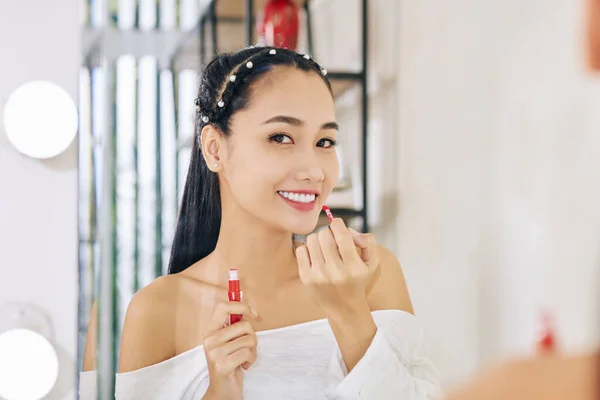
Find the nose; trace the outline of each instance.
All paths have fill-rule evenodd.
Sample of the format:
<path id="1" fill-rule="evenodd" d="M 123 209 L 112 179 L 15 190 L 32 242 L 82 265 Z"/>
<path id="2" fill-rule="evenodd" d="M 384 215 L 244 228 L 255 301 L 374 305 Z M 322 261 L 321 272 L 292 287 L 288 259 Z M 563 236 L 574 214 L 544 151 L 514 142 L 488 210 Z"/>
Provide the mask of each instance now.
<path id="1" fill-rule="evenodd" d="M 323 170 L 319 167 L 313 166 L 311 167 L 303 168 L 296 173 L 296 179 L 300 181 L 306 181 L 318 183 L 319 182 L 323 182 L 325 177 Z"/>
<path id="2" fill-rule="evenodd" d="M 319 156 L 314 147 L 302 147 L 298 146 L 294 159 L 296 167 L 295 179 L 299 181 L 307 181 L 310 183 L 322 183 L 325 179 L 325 175 L 322 166 L 322 157 Z"/>

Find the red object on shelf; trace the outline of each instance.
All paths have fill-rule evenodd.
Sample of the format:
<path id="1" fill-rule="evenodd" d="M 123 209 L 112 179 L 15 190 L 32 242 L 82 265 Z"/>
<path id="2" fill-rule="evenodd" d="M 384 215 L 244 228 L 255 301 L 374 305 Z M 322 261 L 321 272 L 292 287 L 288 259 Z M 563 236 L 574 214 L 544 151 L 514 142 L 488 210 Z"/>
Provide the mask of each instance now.
<path id="1" fill-rule="evenodd" d="M 263 12 L 263 19 L 259 26 L 259 35 L 264 45 L 293 50 L 297 49 L 299 30 L 299 10 L 297 4 L 292 0 L 270 0 L 266 5 Z"/>

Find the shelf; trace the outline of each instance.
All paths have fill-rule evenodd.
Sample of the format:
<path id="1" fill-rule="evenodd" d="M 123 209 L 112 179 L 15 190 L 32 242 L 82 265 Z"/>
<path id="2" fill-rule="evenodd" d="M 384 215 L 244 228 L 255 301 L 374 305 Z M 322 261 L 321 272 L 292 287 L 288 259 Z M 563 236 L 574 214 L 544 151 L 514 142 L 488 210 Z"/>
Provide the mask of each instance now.
<path id="1" fill-rule="evenodd" d="M 340 218 L 344 221 L 346 225 L 350 227 L 355 225 L 356 218 L 362 218 L 362 210 L 349 209 L 337 208 L 332 208 L 331 210 L 334 217 Z M 319 217 L 315 231 L 317 231 L 326 226 L 327 226 L 331 223 L 325 213 L 321 213 Z"/>
<path id="2" fill-rule="evenodd" d="M 363 210 L 359 210 L 348 208 L 331 208 L 331 211 L 334 216 L 335 217 L 339 217 L 345 219 L 349 218 L 362 217 L 363 215 Z"/>
<path id="3" fill-rule="evenodd" d="M 337 72 L 328 72 L 327 76 L 330 82 L 332 89 L 333 97 L 337 98 L 353 87 L 360 84 L 362 79 L 362 74 L 357 72 Z"/>
<path id="4" fill-rule="evenodd" d="M 130 30 L 123 30 L 112 27 L 101 30 L 86 27 L 82 29 L 81 35 L 82 47 L 82 54 L 86 57 L 95 55 L 99 58 L 105 58 L 111 60 L 115 60 L 123 55 L 132 55 L 136 57 L 148 56 L 153 56 L 164 62 L 170 58 L 189 35 L 189 32 L 179 31 L 166 31 L 154 30 L 150 31 Z M 99 50 L 102 54 L 96 54 Z"/>
<path id="5" fill-rule="evenodd" d="M 215 10 L 216 15 L 220 22 L 235 21 L 243 22 L 245 15 L 246 0 L 212 0 L 216 1 Z M 256 15 L 263 10 L 268 1 L 269 0 L 253 0 L 254 6 L 254 15 Z M 294 0 L 300 9 L 306 5 L 306 0 Z"/>

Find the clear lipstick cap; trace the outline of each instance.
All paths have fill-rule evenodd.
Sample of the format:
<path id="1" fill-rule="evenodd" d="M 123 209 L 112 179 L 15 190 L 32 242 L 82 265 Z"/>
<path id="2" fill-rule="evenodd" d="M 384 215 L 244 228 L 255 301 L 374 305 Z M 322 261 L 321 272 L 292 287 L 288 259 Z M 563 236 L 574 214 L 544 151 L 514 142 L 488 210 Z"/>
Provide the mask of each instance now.
<path id="1" fill-rule="evenodd" d="M 237 269 L 230 269 L 229 272 L 229 280 L 239 280 L 239 276 L 238 271 Z"/>

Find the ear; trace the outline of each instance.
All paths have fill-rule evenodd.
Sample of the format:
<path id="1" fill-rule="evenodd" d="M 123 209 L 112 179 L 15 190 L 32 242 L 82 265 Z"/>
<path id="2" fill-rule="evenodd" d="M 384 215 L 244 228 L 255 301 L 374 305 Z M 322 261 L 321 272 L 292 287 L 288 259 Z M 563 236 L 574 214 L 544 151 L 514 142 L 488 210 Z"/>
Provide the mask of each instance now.
<path id="1" fill-rule="evenodd" d="M 211 125 L 207 125 L 202 129 L 201 136 L 201 150 L 209 169 L 214 172 L 217 172 L 221 169 L 226 157 L 226 147 L 223 142 L 225 140 L 221 132 L 215 127 Z"/>

